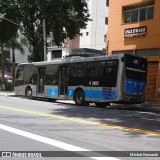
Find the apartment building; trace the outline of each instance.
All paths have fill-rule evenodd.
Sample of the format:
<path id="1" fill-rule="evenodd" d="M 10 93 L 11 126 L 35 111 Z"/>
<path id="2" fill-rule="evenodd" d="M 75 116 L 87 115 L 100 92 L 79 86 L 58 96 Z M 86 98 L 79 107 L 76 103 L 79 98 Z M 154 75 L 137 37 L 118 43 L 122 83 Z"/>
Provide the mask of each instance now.
<path id="1" fill-rule="evenodd" d="M 122 1 L 118 0 L 114 0 L 110 1 L 109 12 L 108 38 L 108 44 L 107 48 L 108 50 L 108 54 L 113 54 L 122 52 L 136 55 L 146 57 L 148 61 L 148 73 L 147 77 L 146 96 L 146 101 L 160 102 L 160 42 L 160 8 L 160 0 L 124 0 Z"/>
<path id="2" fill-rule="evenodd" d="M 89 48 L 94 49 L 101 50 L 106 48 L 106 40 L 108 29 L 108 12 L 109 0 L 88 0 L 87 2 L 88 4 L 89 12 L 91 16 L 92 21 L 89 21 L 88 24 L 85 29 L 80 30 L 80 35 L 77 35 L 74 40 L 66 39 L 66 42 L 62 47 L 58 48 L 58 47 L 53 45 L 53 46 L 48 47 L 48 49 L 47 60 L 50 61 L 54 58 L 59 58 L 68 55 L 72 53 L 72 49 L 77 48 Z"/>
<path id="3" fill-rule="evenodd" d="M 80 32 L 80 43 L 79 47 L 82 48 L 91 48 L 101 50 L 106 48 L 106 38 L 108 30 L 108 11 L 109 1 L 107 0 L 89 0 L 88 2 L 89 12 L 91 16 L 92 21 L 89 21 L 86 29 L 82 29 Z"/>

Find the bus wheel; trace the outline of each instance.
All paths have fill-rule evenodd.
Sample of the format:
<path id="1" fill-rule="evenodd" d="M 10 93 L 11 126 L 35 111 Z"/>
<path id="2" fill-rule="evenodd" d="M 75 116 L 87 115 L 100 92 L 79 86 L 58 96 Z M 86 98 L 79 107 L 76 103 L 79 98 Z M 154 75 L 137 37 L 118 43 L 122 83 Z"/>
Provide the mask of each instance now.
<path id="1" fill-rule="evenodd" d="M 29 86 L 28 88 L 27 86 L 25 94 L 26 98 L 27 98 L 31 99 L 32 97 L 32 90 Z"/>
<path id="2" fill-rule="evenodd" d="M 85 99 L 84 92 L 81 90 L 79 90 L 75 93 L 74 100 L 77 105 L 84 105 L 85 103 Z"/>
<path id="3" fill-rule="evenodd" d="M 99 102 L 96 102 L 95 104 L 97 107 L 104 108 L 107 106 L 110 106 L 110 103 L 108 102 L 103 102 L 105 103 L 101 102 L 103 103 Z"/>

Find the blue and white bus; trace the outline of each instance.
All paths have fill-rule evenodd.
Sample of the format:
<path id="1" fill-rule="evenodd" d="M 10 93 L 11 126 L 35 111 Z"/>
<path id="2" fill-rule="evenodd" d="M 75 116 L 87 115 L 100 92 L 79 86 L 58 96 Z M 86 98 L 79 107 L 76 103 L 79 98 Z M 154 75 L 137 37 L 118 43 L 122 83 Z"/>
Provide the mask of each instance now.
<path id="1" fill-rule="evenodd" d="M 94 103 L 98 106 L 104 107 L 105 106 L 110 105 L 110 103 L 141 103 L 144 101 L 145 93 L 145 89 L 147 73 L 147 60 L 144 58 L 126 54 L 119 54 L 115 55 L 108 56 L 86 57 L 68 57 L 60 59 L 56 59 L 52 61 L 48 62 L 43 62 L 23 63 L 18 65 L 16 72 L 15 84 L 14 88 L 15 94 L 25 96 L 31 98 L 46 98 L 49 100 L 54 101 L 60 99 L 65 99 L 74 100 L 77 105 L 86 105 L 90 103 Z"/>

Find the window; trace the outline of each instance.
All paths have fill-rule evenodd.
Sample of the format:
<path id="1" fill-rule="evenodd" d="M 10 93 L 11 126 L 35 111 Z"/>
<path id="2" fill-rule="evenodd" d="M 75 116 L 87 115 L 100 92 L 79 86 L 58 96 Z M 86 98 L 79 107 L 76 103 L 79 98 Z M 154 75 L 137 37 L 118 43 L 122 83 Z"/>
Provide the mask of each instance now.
<path id="1" fill-rule="evenodd" d="M 83 63 L 74 63 L 70 64 L 70 68 L 69 75 L 68 85 L 73 86 L 80 85 L 78 86 L 82 85 L 86 85 L 86 75 L 85 77 L 86 73 L 86 63 L 82 62 Z"/>
<path id="2" fill-rule="evenodd" d="M 17 70 L 17 72 L 16 76 L 17 80 L 23 80 L 24 78 L 24 66 L 19 66 Z"/>
<path id="3" fill-rule="evenodd" d="M 86 36 L 90 35 L 89 34 L 89 32 L 86 32 Z"/>
<path id="4" fill-rule="evenodd" d="M 137 22 L 138 20 L 138 9 L 136 9 L 132 11 L 131 21 L 133 22 Z"/>
<path id="5" fill-rule="evenodd" d="M 15 86 L 23 85 L 24 83 L 24 69 L 25 71 L 24 65 L 19 65 L 17 69 L 16 73 Z"/>
<path id="6" fill-rule="evenodd" d="M 45 83 L 47 85 L 57 85 L 58 83 L 58 65 L 50 65 L 46 67 Z"/>
<path id="7" fill-rule="evenodd" d="M 145 19 L 147 18 L 146 15 L 147 9 L 145 8 L 141 8 L 140 10 L 140 14 L 139 21 L 147 20 Z"/>
<path id="8" fill-rule="evenodd" d="M 154 7 L 148 7 L 147 12 L 147 19 L 153 19 L 154 11 Z"/>
<path id="9" fill-rule="evenodd" d="M 103 73 L 105 65 L 105 62 L 101 61 L 102 62 L 89 62 L 88 65 L 87 73 L 87 77 L 92 78 L 102 78 L 103 77 Z"/>
<path id="10" fill-rule="evenodd" d="M 131 11 L 125 11 L 124 16 L 124 23 L 130 23 L 131 21 Z"/>
<path id="11" fill-rule="evenodd" d="M 52 59 L 57 58 L 61 58 L 62 56 L 62 50 L 55 50 L 53 51 L 52 52 Z"/>
<path id="12" fill-rule="evenodd" d="M 106 61 L 106 66 L 104 71 L 104 75 L 103 79 L 107 80 L 106 81 L 106 86 L 109 87 L 116 87 L 117 81 L 117 77 L 118 69 L 119 61 L 117 60 L 110 60 Z"/>
<path id="13" fill-rule="evenodd" d="M 108 17 L 105 17 L 105 24 L 108 25 Z"/>
<path id="14" fill-rule="evenodd" d="M 80 33 L 81 38 L 83 35 L 83 33 Z"/>
<path id="15" fill-rule="evenodd" d="M 28 83 L 34 84 L 35 83 L 35 79 L 33 79 L 34 70 L 34 66 L 31 64 L 27 65 L 25 65 L 24 76 L 25 82 Z"/>
<path id="16" fill-rule="evenodd" d="M 98 80 L 100 81 L 102 86 L 109 87 L 115 87 L 117 82 L 117 78 L 118 68 L 119 61 L 117 60 L 108 60 L 106 61 L 94 62 L 90 62 L 88 63 L 87 74 L 87 78 L 91 79 Z"/>
<path id="17" fill-rule="evenodd" d="M 124 7 L 124 23 L 129 23 L 143 21 L 149 19 L 153 19 L 154 11 L 154 1 L 153 1 L 151 2 L 150 2 L 142 4 L 136 5 L 137 6 Z"/>
<path id="18" fill-rule="evenodd" d="M 108 8 L 109 4 L 109 0 L 106 0 L 106 5 Z"/>
<path id="19" fill-rule="evenodd" d="M 106 35 L 104 35 L 104 42 L 106 42 Z"/>
<path id="20" fill-rule="evenodd" d="M 78 63 L 76 64 L 72 64 L 70 68 L 70 78 L 84 78 L 85 76 L 85 63 Z"/>

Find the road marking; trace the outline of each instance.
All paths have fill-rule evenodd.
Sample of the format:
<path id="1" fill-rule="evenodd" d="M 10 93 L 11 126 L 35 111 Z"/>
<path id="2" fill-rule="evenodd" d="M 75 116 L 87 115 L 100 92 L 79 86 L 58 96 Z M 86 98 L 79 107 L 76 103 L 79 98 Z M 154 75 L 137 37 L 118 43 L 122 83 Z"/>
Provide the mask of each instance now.
<path id="1" fill-rule="evenodd" d="M 71 151 L 89 151 L 93 152 L 90 150 L 89 150 L 79 147 L 69 144 L 62 142 L 52 139 L 38 135 L 31 133 L 18 129 L 11 127 L 1 124 L 0 125 L 0 129 L 16 134 L 27 138 L 41 142 L 47 144 L 60 148 L 64 150 Z M 90 158 L 98 160 L 119 160 L 119 159 L 111 157 L 88 157 Z"/>
<path id="2" fill-rule="evenodd" d="M 109 128 L 122 130 L 132 132 L 143 134 L 145 134 L 153 136 L 160 136 L 160 132 L 156 132 L 152 131 L 139 129 L 135 128 L 131 128 L 117 125 L 114 125 L 106 123 L 99 122 L 86 120 L 77 118 L 70 117 L 64 116 L 53 114 L 49 114 L 41 112 L 38 112 L 30 110 L 15 108 L 4 106 L 0 106 L 1 109 L 11 110 L 19 112 L 28 113 L 42 116 L 46 117 L 50 117 L 62 119 L 69 120 L 76 122 L 78 122 L 92 125 L 96 125 L 105 127 Z"/>

